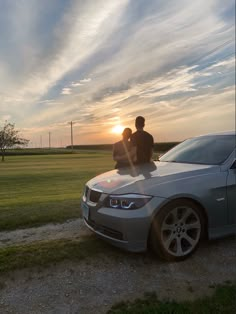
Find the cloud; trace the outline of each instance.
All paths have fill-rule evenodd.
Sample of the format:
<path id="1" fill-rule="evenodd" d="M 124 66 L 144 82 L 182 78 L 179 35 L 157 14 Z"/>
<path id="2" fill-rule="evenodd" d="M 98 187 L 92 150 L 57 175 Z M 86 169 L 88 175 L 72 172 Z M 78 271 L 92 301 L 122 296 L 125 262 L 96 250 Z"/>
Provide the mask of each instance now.
<path id="1" fill-rule="evenodd" d="M 233 57 L 231 58 L 217 62 L 213 64 L 213 65 L 208 68 L 209 69 L 214 69 L 219 67 L 228 68 L 235 68 L 235 57 Z"/>
<path id="2" fill-rule="evenodd" d="M 54 106 L 58 106 L 63 105 L 63 102 L 57 101 L 53 99 L 45 99 L 47 100 L 43 100 L 38 103 L 38 104 L 42 104 L 49 107 Z"/>
<path id="3" fill-rule="evenodd" d="M 87 83 L 91 81 L 91 78 L 87 78 L 80 80 L 80 83 Z"/>
<path id="4" fill-rule="evenodd" d="M 110 127 L 114 117 L 119 117 L 124 124 L 133 124 L 134 116 L 141 113 L 153 122 L 160 117 L 176 120 L 180 111 L 194 115 L 199 107 L 206 122 L 207 117 L 203 112 L 212 109 L 207 97 L 216 100 L 213 95 L 222 95 L 222 106 L 227 106 L 226 88 L 234 85 L 234 20 L 228 17 L 233 1 L 201 0 L 193 2 L 187 0 L 173 1 L 150 0 L 148 7 L 145 1 L 128 0 L 72 2 L 61 7 L 63 2 L 40 2 L 33 0 L 29 3 L 23 0 L 9 6 L 8 11 L 11 23 L 6 23 L 6 19 L 0 19 L 0 25 L 4 31 L 3 38 L 6 49 L 0 48 L 0 77 L 2 84 L 0 88 L 1 105 L 0 115 L 11 115 L 21 127 L 56 128 L 57 124 L 77 121 L 83 134 L 92 134 L 92 128 L 97 129 L 97 136 L 108 142 L 112 137 L 105 137 L 106 123 Z M 221 122 L 217 120 L 214 128 L 221 126 Z M 206 104 L 204 109 L 198 101 Z M 45 18 L 50 14 L 50 19 Z"/>
<path id="5" fill-rule="evenodd" d="M 11 115 L 3 115 L 0 120 L 0 121 L 2 124 L 6 122 L 6 121 L 10 121 L 11 117 Z"/>
<path id="6" fill-rule="evenodd" d="M 29 73 L 25 73 L 23 85 L 21 80 L 15 83 L 16 93 L 17 97 L 22 98 L 22 104 L 26 109 L 48 92 L 51 87 L 55 85 L 58 80 L 71 70 L 79 63 L 83 62 L 103 42 L 112 31 L 118 20 L 127 2 L 126 0 L 114 1 L 108 3 L 104 0 L 96 4 L 92 1 L 88 1 L 83 5 L 79 2 L 75 3 L 67 11 L 60 23 L 54 31 L 54 39 L 58 49 L 55 55 L 51 55 L 49 50 L 49 58 L 45 57 L 45 63 L 40 62 L 38 68 L 34 63 Z M 26 7 L 28 12 L 37 12 L 37 2 L 33 1 L 32 6 L 27 7 L 27 3 L 23 0 L 22 5 L 22 14 L 18 18 L 14 12 L 15 23 L 20 24 L 26 17 L 31 16 L 30 13 L 23 14 Z M 34 25 L 35 21 L 33 16 L 27 20 L 27 29 L 34 29 Z M 20 28 L 27 39 L 33 43 L 33 37 L 31 33 L 25 34 L 22 30 L 26 28 Z M 21 39 L 21 35 L 16 31 L 16 40 Z M 18 58 L 21 59 L 24 57 L 22 51 Z M 78 53 L 78 47 L 80 47 L 80 53 Z M 34 36 L 35 41 L 38 37 Z M 99 32 L 100 36 L 96 36 Z M 105 27 L 110 24 L 110 27 Z M 38 43 L 36 47 L 40 44 Z M 54 48 L 52 43 L 53 50 Z"/>
<path id="7" fill-rule="evenodd" d="M 77 82 L 76 84 L 76 82 L 72 82 L 71 87 L 76 87 L 84 85 L 80 82 Z"/>
<path id="8" fill-rule="evenodd" d="M 61 94 L 64 95 L 70 95 L 71 93 L 71 88 L 63 88 Z"/>
<path id="9" fill-rule="evenodd" d="M 73 87 L 83 86 L 85 84 L 89 82 L 91 82 L 91 78 L 84 78 L 86 79 L 82 79 L 77 82 L 72 82 L 70 86 Z"/>

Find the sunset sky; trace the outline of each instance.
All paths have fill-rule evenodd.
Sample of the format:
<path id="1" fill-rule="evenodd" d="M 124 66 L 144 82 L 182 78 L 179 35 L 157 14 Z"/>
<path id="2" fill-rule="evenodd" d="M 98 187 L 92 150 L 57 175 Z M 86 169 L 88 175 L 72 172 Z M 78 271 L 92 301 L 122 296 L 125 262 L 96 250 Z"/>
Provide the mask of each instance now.
<path id="1" fill-rule="evenodd" d="M 143 115 L 146 119 L 146 130 L 152 133 L 156 142 L 181 140 L 199 134 L 235 129 L 235 0 L 229 0 L 167 0 L 73 0 L 0 0 L 0 126 L 6 120 L 14 124 L 23 136 L 31 141 L 30 146 L 35 147 L 39 146 L 41 136 L 44 146 L 48 146 L 48 134 L 51 133 L 52 146 L 70 145 L 70 121 L 73 121 L 74 144 L 86 144 L 113 143 L 120 138 L 118 126 L 135 128 L 134 123 L 136 115 Z"/>

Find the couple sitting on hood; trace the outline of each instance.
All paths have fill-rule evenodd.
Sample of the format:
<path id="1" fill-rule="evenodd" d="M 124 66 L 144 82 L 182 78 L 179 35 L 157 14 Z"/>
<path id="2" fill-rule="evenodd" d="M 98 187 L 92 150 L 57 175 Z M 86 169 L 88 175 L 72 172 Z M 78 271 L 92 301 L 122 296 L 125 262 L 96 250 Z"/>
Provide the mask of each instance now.
<path id="1" fill-rule="evenodd" d="M 135 126 L 137 130 L 136 132 L 132 134 L 132 130 L 129 128 L 125 128 L 122 134 L 123 139 L 120 141 L 114 144 L 113 149 L 113 158 L 116 162 L 115 169 L 123 167 L 131 166 L 135 164 L 141 164 L 151 162 L 153 151 L 154 141 L 152 135 L 145 131 L 143 129 L 145 125 L 145 120 L 143 116 L 138 116 L 135 121 Z"/>

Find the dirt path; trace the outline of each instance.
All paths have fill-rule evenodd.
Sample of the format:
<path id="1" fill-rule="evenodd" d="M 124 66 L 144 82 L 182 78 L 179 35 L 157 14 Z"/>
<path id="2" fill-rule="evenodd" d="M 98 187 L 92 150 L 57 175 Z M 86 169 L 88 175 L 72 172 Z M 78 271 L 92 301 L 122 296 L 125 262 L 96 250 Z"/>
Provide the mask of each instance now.
<path id="1" fill-rule="evenodd" d="M 190 259 L 180 263 L 163 263 L 149 254 L 117 254 L 117 258 L 106 255 L 93 259 L 84 260 L 79 263 L 64 262 L 46 269 L 34 269 L 15 272 L 0 278 L 0 314 L 10 313 L 39 314 L 43 313 L 47 314 L 104 313 L 117 301 L 128 300 L 143 296 L 145 292 L 155 291 L 160 299 L 166 298 L 179 300 L 184 299 L 191 299 L 211 293 L 215 284 L 236 280 L 236 237 L 232 237 L 223 240 L 205 243 Z M 42 231 L 46 226 L 40 228 L 37 236 L 33 232 L 32 237 L 38 241 L 40 232 L 47 238 L 60 229 L 60 237 L 76 235 L 81 236 L 86 231 L 79 220 L 60 225 L 49 226 L 50 232 Z M 22 233 L 22 239 L 27 240 L 31 237 L 29 231 L 16 231 Z M 15 238 L 14 232 L 10 232 L 7 244 L 12 243 Z"/>
<path id="2" fill-rule="evenodd" d="M 82 236 L 86 235 L 90 233 L 88 229 L 85 226 L 82 219 L 77 219 L 73 220 L 69 220 L 62 224 L 49 224 L 38 227 L 26 229 L 21 229 L 8 232 L 0 232 L 0 247 L 12 245 L 17 244 L 24 244 L 31 243 L 37 241 L 51 240 L 62 239 L 76 239 Z"/>

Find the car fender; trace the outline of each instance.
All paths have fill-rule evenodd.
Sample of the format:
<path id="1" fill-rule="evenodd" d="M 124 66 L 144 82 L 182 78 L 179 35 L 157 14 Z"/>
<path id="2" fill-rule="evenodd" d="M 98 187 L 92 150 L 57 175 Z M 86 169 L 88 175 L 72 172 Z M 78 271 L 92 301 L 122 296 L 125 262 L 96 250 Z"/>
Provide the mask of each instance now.
<path id="1" fill-rule="evenodd" d="M 212 228 L 216 228 L 227 224 L 227 199 L 226 186 L 227 172 L 218 172 L 214 173 L 201 175 L 165 182 L 161 184 L 155 184 L 143 189 L 144 193 L 150 194 L 157 197 L 161 197 L 164 199 L 169 200 L 164 202 L 164 204 L 173 200 L 183 198 L 187 198 L 192 200 L 198 203 L 201 207 L 205 209 L 206 214 L 209 218 L 209 226 Z"/>

